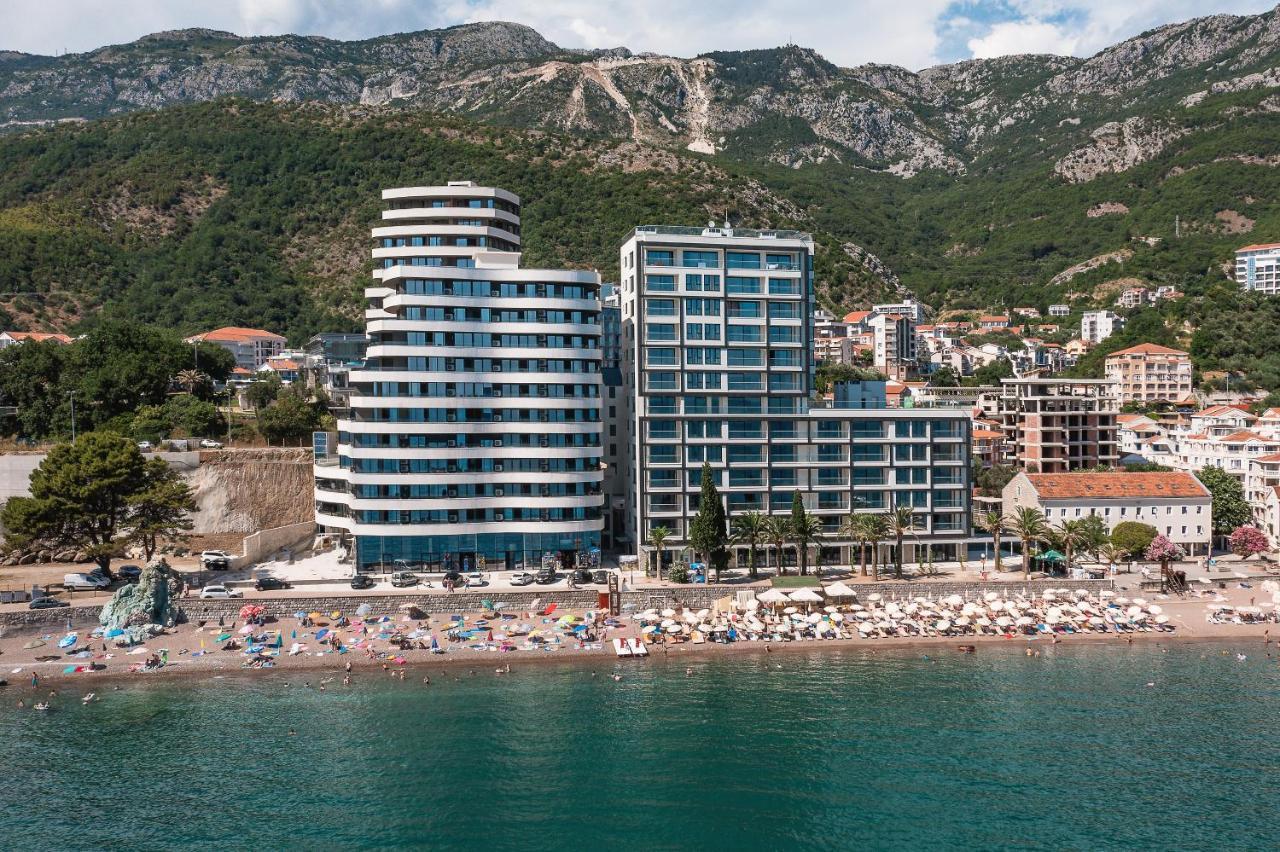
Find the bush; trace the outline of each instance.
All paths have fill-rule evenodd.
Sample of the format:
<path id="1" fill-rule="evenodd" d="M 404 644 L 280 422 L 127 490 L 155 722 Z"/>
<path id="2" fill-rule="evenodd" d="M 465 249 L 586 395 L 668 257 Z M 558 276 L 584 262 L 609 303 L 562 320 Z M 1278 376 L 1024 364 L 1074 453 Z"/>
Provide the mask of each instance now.
<path id="1" fill-rule="evenodd" d="M 1135 521 L 1128 521 L 1118 524 L 1111 532 L 1111 543 L 1118 548 L 1131 556 L 1143 553 L 1152 543 L 1157 535 L 1157 531 L 1153 526 Z"/>
<path id="2" fill-rule="evenodd" d="M 677 563 L 668 570 L 668 578 L 671 582 L 679 584 L 684 584 L 689 582 L 689 570 L 686 564 Z"/>

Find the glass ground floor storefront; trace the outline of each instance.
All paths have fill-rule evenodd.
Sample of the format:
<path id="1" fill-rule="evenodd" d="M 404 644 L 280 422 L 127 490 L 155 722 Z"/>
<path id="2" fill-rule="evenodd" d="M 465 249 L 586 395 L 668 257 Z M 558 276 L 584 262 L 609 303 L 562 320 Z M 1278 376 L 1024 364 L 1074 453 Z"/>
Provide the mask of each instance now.
<path id="1" fill-rule="evenodd" d="M 361 570 L 383 566 L 389 569 L 398 559 L 406 562 L 412 570 L 434 571 L 507 570 L 521 569 L 535 571 L 547 560 L 557 562 L 557 567 L 565 569 L 598 561 L 601 535 L 599 531 L 567 533 L 497 533 L 433 536 L 356 536 L 356 564 Z"/>

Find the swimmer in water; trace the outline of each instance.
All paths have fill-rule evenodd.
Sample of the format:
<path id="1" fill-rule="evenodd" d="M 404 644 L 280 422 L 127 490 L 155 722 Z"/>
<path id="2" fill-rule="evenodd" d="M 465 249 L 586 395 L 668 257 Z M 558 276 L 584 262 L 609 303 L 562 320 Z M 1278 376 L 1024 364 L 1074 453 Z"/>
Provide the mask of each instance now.
<path id="1" fill-rule="evenodd" d="M 614 674 L 612 677 L 615 682 L 621 681 L 622 680 L 622 676 L 618 674 Z"/>

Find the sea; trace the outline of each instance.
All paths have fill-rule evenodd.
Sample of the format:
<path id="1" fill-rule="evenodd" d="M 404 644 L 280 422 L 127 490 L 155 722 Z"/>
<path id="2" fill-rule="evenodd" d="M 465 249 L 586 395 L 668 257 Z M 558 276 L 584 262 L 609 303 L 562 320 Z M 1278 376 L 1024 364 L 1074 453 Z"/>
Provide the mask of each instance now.
<path id="1" fill-rule="evenodd" d="M 824 849 L 920 850 L 1271 849 L 1280 847 L 1280 665 L 1257 640 L 1233 643 L 1037 646 L 1040 656 L 1026 656 L 1023 644 L 981 645 L 973 655 L 948 647 L 812 651 L 644 661 L 587 660 L 527 663 L 513 655 L 511 674 L 496 675 L 492 665 L 411 668 L 405 681 L 358 671 L 350 688 L 312 671 L 85 682 L 61 689 L 52 714 L 15 708 L 30 686 L 0 689 L 0 840 L 6 849 L 614 849 L 731 850 Z M 84 705 L 79 697 L 91 688 L 99 699 Z"/>

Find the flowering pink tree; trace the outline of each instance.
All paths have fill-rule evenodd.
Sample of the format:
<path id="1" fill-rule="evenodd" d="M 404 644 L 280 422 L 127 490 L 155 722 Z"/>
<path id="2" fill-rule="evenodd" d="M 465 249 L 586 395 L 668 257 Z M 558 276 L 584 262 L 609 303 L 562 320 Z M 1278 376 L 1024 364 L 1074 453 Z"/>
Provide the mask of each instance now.
<path id="1" fill-rule="evenodd" d="M 1157 535 L 1146 549 L 1144 555 L 1147 560 L 1160 563 L 1164 565 L 1183 556 L 1183 550 L 1164 535 Z"/>
<path id="2" fill-rule="evenodd" d="M 1265 533 L 1253 525 L 1244 525 L 1235 529 L 1230 535 L 1228 539 L 1231 551 L 1245 559 L 1269 549 L 1269 541 Z"/>

